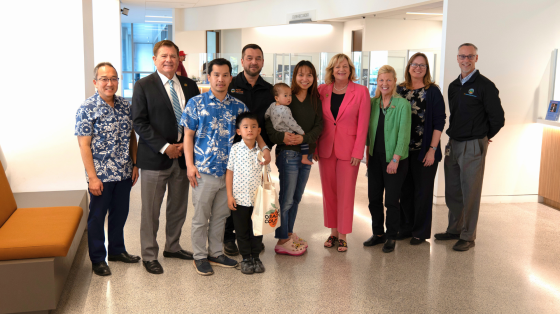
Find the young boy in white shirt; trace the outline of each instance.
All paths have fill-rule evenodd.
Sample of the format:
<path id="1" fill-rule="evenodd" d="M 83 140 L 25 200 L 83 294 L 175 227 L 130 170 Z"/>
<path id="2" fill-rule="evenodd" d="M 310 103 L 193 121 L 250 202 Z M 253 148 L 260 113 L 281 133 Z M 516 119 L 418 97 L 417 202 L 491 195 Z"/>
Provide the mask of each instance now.
<path id="1" fill-rule="evenodd" d="M 243 112 L 237 118 L 237 134 L 241 136 L 242 140 L 232 146 L 228 160 L 226 176 L 226 185 L 228 201 L 228 207 L 232 210 L 232 214 L 239 251 L 243 258 L 241 265 L 241 272 L 245 274 L 262 273 L 265 269 L 259 257 L 262 247 L 262 236 L 254 236 L 251 218 L 254 204 L 254 196 L 257 189 L 262 183 L 262 168 L 257 157 L 260 150 L 256 142 L 256 138 L 260 133 L 261 129 L 258 123 L 257 116 L 249 112 Z M 271 167 L 267 165 L 269 172 Z"/>

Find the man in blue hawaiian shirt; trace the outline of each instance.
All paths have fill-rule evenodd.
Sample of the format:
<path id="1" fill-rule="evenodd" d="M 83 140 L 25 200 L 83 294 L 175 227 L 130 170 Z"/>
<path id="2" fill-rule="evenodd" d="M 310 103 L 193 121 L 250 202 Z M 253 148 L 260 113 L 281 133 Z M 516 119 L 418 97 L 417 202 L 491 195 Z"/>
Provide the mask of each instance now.
<path id="1" fill-rule="evenodd" d="M 222 244 L 226 219 L 231 215 L 227 202 L 227 194 L 225 176 L 229 153 L 232 146 L 236 128 L 236 119 L 238 115 L 249 110 L 244 103 L 231 96 L 227 93 L 229 85 L 232 79 L 231 73 L 232 69 L 230 62 L 225 59 L 220 58 L 209 62 L 207 69 L 211 88 L 209 92 L 194 97 L 189 100 L 183 112 L 180 124 L 185 127 L 185 153 L 187 168 L 187 175 L 193 189 L 192 197 L 195 210 L 192 222 L 192 243 L 194 255 L 194 267 L 199 275 L 213 275 L 212 265 L 227 267 L 235 267 L 238 262 L 225 256 L 222 251 Z M 265 164 L 270 163 L 270 151 L 259 134 L 257 141 L 265 156 Z"/>
<path id="2" fill-rule="evenodd" d="M 105 247 L 104 221 L 108 211 L 109 215 L 108 228 L 108 260 L 129 263 L 138 263 L 141 257 L 128 254 L 125 248 L 123 231 L 129 210 L 130 191 L 138 178 L 138 169 L 135 165 L 137 146 L 136 137 L 132 125 L 130 104 L 122 97 L 115 95 L 118 89 L 118 76 L 114 67 L 109 62 L 104 62 L 97 65 L 94 70 L 94 84 L 97 90 L 96 94 L 87 99 L 79 108 L 76 115 L 75 134 L 78 138 L 81 155 L 85 168 L 90 196 L 90 210 L 88 218 L 88 239 L 89 253 L 94 273 L 100 276 L 112 275 L 109 267 L 105 261 L 107 254 Z"/>

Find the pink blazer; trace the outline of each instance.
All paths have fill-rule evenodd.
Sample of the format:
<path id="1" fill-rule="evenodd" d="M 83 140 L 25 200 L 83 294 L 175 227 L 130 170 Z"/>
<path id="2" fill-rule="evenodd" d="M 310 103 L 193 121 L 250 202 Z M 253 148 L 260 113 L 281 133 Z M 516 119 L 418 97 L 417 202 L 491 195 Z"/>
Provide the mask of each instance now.
<path id="1" fill-rule="evenodd" d="M 348 86 L 336 120 L 335 120 L 331 111 L 331 96 L 333 88 L 333 84 L 323 84 L 318 87 L 322 104 L 323 118 L 323 130 L 317 142 L 317 152 L 321 158 L 330 158 L 333 151 L 333 145 L 336 159 L 349 160 L 353 157 L 362 160 L 368 131 L 371 107 L 368 89 L 364 86 L 350 82 Z"/>

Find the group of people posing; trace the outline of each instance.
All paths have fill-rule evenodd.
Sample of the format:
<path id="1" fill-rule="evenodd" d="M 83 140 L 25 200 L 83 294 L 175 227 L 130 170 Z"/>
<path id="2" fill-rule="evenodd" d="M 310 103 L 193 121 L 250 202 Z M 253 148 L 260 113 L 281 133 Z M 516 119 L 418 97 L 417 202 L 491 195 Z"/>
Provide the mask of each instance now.
<path id="1" fill-rule="evenodd" d="M 224 58 L 208 62 L 207 69 L 211 90 L 201 95 L 194 80 L 176 74 L 179 63 L 179 49 L 172 41 L 164 40 L 155 44 L 153 60 L 157 71 L 135 83 L 132 104 L 115 94 L 118 88 L 118 73 L 109 62 L 100 63 L 94 69 L 96 93 L 78 108 L 75 128 L 86 172 L 91 200 L 88 221 L 88 242 L 93 271 L 101 276 L 112 274 L 105 260 L 138 263 L 141 258 L 148 273 L 162 274 L 157 237 L 161 205 L 167 191 L 164 257 L 191 260 L 196 271 L 202 275 L 213 275 L 212 266 L 239 267 L 244 274 L 261 273 L 266 270 L 259 256 L 264 247 L 261 236 L 254 236 L 251 219 L 255 192 L 263 179 L 263 167 L 270 167 L 270 148 L 276 145 L 276 164 L 279 174 L 280 227 L 275 230 L 275 253 L 296 256 L 306 253 L 309 244 L 294 232 L 297 213 L 314 160 L 318 163 L 323 193 L 324 225 L 331 231 L 323 246 L 343 252 L 348 250 L 347 235 L 352 232 L 355 190 L 359 167 L 365 156 L 367 168 L 369 207 L 372 218 L 372 235 L 363 246 L 382 244 L 384 253 L 394 252 L 396 240 L 410 238 L 410 245 L 419 245 L 431 237 L 433 187 L 438 165 L 444 155 L 446 202 L 449 209 L 449 223 L 446 231 L 435 235 L 436 240 L 458 240 L 453 249 L 463 252 L 474 246 L 487 146 L 505 123 L 504 114 L 495 85 L 474 68 L 478 58 L 477 47 L 469 43 L 459 46 L 457 58 L 462 74 L 449 85 L 449 141 L 443 151 L 439 142 L 446 123 L 445 103 L 440 89 L 432 80 L 427 57 L 421 53 L 414 54 L 407 63 L 404 78 L 398 78 L 394 69 L 387 64 L 378 70 L 376 95 L 371 99 L 367 87 L 356 84 L 356 70 L 346 54 L 335 54 L 326 68 L 325 84 L 318 86 L 317 70 L 310 61 L 301 61 L 294 68 L 291 85 L 280 83 L 273 86 L 259 77 L 264 61 L 262 49 L 256 43 L 243 47 L 241 63 L 244 71 L 233 77 L 231 63 Z M 128 254 L 124 244 L 123 230 L 129 210 L 130 189 L 141 178 L 141 257 Z M 194 208 L 191 231 L 193 253 L 182 249 L 179 241 L 187 212 L 189 187 Z M 104 221 L 108 212 L 108 253 L 105 248 Z M 243 255 L 240 264 L 229 256 Z"/>

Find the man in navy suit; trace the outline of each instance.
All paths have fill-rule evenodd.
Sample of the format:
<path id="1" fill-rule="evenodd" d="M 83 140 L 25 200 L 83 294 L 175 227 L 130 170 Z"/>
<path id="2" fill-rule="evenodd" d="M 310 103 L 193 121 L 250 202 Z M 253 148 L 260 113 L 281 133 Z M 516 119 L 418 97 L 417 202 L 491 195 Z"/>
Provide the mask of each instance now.
<path id="1" fill-rule="evenodd" d="M 132 113 L 134 128 L 140 138 L 138 146 L 137 165 L 141 170 L 141 195 L 142 201 L 141 224 L 141 253 L 144 265 L 147 271 L 154 274 L 163 274 L 163 268 L 158 261 L 159 246 L 156 239 L 159 226 L 160 207 L 167 189 L 166 224 L 166 240 L 163 256 L 188 260 L 193 260 L 192 253 L 182 249 L 179 243 L 182 228 L 186 218 L 188 203 L 189 180 L 186 175 L 186 167 L 183 152 L 183 129 L 179 124 L 183 109 L 190 98 L 200 93 L 196 83 L 189 78 L 176 75 L 179 62 L 179 49 L 172 41 L 164 40 L 154 44 L 153 56 L 156 72 L 136 82 L 134 89 L 132 104 Z"/>

